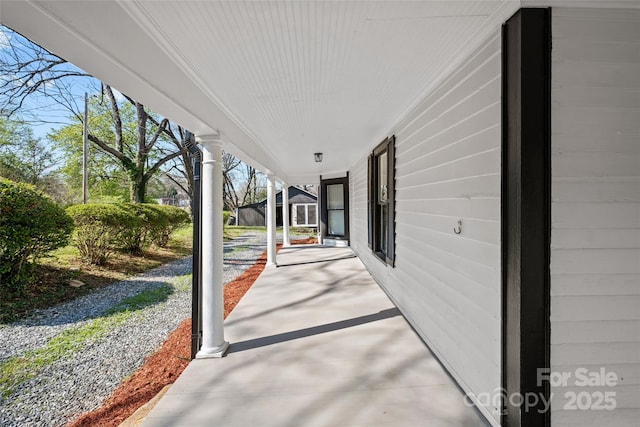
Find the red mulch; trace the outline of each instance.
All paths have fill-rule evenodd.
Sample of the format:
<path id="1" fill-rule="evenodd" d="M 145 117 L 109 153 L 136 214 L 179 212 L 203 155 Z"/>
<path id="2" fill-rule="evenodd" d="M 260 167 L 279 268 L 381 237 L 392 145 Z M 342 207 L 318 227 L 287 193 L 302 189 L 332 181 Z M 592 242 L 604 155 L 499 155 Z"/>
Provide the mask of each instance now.
<path id="1" fill-rule="evenodd" d="M 183 371 L 190 361 L 190 353 L 191 319 L 186 319 L 169 336 L 160 349 L 148 357 L 142 367 L 120 385 L 101 407 L 91 412 L 83 414 L 66 425 L 66 427 L 116 427 L 130 416 L 140 407 L 150 400 L 167 385 L 173 383 Z M 224 317 L 226 318 L 264 269 L 266 262 L 266 252 L 260 256 L 256 263 L 231 282 L 224 286 Z M 291 241 L 292 244 L 316 243 L 316 239 Z"/>
<path id="2" fill-rule="evenodd" d="M 290 242 L 292 245 L 305 244 L 317 244 L 317 238 L 313 238 L 309 237 L 310 238 L 294 240 Z"/>

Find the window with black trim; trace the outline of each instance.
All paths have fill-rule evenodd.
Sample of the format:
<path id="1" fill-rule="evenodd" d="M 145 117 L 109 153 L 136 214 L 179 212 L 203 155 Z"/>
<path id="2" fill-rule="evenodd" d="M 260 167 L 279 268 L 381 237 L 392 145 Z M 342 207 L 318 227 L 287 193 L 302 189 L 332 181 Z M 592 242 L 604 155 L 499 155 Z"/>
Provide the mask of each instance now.
<path id="1" fill-rule="evenodd" d="M 374 149 L 368 160 L 368 243 L 374 254 L 388 265 L 394 266 L 395 260 L 395 136 L 391 136 L 385 140 Z"/>

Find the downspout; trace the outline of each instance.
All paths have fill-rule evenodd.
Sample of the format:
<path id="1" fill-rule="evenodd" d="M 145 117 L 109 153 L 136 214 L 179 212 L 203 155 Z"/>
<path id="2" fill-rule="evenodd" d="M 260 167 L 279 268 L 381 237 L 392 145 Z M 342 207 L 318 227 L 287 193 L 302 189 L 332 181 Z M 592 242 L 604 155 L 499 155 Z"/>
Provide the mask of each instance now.
<path id="1" fill-rule="evenodd" d="M 202 329 L 201 290 L 201 201 L 201 183 L 200 179 L 201 171 L 201 152 L 195 141 L 195 137 L 190 131 L 185 131 L 185 145 L 191 155 L 194 176 L 192 204 L 191 207 L 193 219 L 193 247 L 192 270 L 192 315 L 191 338 L 191 359 L 194 359 L 201 347 Z"/>

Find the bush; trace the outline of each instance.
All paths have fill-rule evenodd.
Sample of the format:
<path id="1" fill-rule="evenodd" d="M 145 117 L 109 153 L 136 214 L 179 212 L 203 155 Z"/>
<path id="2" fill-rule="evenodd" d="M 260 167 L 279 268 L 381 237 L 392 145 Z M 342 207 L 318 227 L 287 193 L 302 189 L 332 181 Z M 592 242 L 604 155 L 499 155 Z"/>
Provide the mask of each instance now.
<path id="1" fill-rule="evenodd" d="M 84 205 L 75 205 L 67 208 L 67 213 L 72 217 L 76 227 L 74 235 L 74 244 L 78 249 L 83 260 L 91 264 L 100 265 L 105 263 L 112 251 L 116 246 L 119 238 L 129 226 L 136 223 L 138 219 L 115 204 L 88 204 Z"/>
<path id="2" fill-rule="evenodd" d="M 139 203 L 125 203 L 117 205 L 131 217 L 131 221 L 119 236 L 118 239 L 119 246 L 130 253 L 135 254 L 141 253 L 143 248 L 149 244 L 151 235 L 156 227 L 163 227 L 162 223 L 164 220 L 156 205 L 152 205 Z"/>
<path id="3" fill-rule="evenodd" d="M 190 222 L 190 215 L 184 210 L 180 208 L 168 205 L 153 205 L 152 208 L 158 210 L 160 213 L 160 217 L 158 222 L 151 230 L 151 239 L 153 243 L 160 247 L 166 247 L 171 234 L 179 227 Z"/>
<path id="4" fill-rule="evenodd" d="M 80 253 L 82 258 L 87 262 L 98 265 L 102 264 L 107 260 L 110 253 L 117 248 L 136 254 L 142 252 L 143 248 L 153 243 L 161 247 L 165 247 L 172 232 L 183 224 L 189 223 L 190 217 L 187 212 L 177 207 L 151 204 L 121 203 L 117 204 L 92 204 L 72 206 L 66 210 L 73 218 L 76 225 L 76 232 L 74 236 L 74 242 Z"/>
<path id="5" fill-rule="evenodd" d="M 230 217 L 231 216 L 231 212 L 229 211 L 223 211 L 223 225 L 227 225 Z"/>
<path id="6" fill-rule="evenodd" d="M 176 207 L 166 205 L 129 203 L 118 205 L 123 209 L 128 212 L 137 219 L 120 235 L 119 240 L 121 247 L 131 253 L 140 253 L 142 249 L 152 243 L 160 247 L 165 247 L 172 232 L 180 226 L 189 222 L 190 218 L 189 214 L 185 211 Z"/>
<path id="7" fill-rule="evenodd" d="M 35 261 L 46 252 L 66 245 L 73 228 L 73 220 L 51 198 L 38 191 L 31 185 L 13 182 L 6 179 L 0 178 L 0 284 L 11 293 L 19 292 L 29 281 Z"/>

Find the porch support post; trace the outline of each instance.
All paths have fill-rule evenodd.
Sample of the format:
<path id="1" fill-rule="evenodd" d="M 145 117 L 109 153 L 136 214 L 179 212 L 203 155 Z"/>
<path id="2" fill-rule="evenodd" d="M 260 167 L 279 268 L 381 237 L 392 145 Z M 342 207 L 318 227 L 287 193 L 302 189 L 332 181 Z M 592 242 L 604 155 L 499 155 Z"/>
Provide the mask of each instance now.
<path id="1" fill-rule="evenodd" d="M 551 399 L 550 380 L 541 380 L 540 372 L 550 372 L 550 309 L 551 185 L 551 9 L 537 8 L 522 8 L 506 22 L 503 28 L 502 157 L 501 221 L 502 281 L 502 347 L 503 415 L 500 425 L 508 427 L 529 427 L 550 426 L 552 412 L 543 404 Z M 518 405 L 508 396 L 536 396 L 536 404 Z"/>
<path id="2" fill-rule="evenodd" d="M 202 346 L 195 359 L 223 357 L 230 344 L 224 340 L 223 277 L 223 213 L 221 144 L 219 134 L 202 136 L 199 140 L 202 146 L 202 162 L 201 173 L 202 195 L 202 301 Z"/>
<path id="3" fill-rule="evenodd" d="M 289 229 L 290 222 L 289 215 L 290 210 L 289 203 L 288 185 L 286 183 L 282 183 L 282 210 L 283 232 L 283 247 L 287 247 L 290 246 Z"/>
<path id="4" fill-rule="evenodd" d="M 267 176 L 267 259 L 266 266 L 276 266 L 276 211 L 275 188 L 275 179 L 273 175 L 269 174 Z"/>

